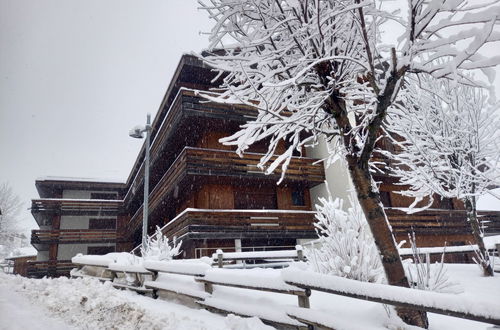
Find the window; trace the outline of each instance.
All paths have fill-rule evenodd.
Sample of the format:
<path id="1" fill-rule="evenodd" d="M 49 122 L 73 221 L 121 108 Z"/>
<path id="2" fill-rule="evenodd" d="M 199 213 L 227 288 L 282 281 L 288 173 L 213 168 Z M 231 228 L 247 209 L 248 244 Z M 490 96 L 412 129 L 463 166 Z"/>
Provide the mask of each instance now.
<path id="1" fill-rule="evenodd" d="M 90 198 L 93 199 L 101 199 L 112 200 L 117 199 L 117 194 L 115 193 L 106 193 L 104 192 L 100 193 L 96 193 L 92 192 L 90 195 Z"/>
<path id="2" fill-rule="evenodd" d="M 453 200 L 449 198 L 441 198 L 440 207 L 440 208 L 445 209 L 453 209 Z"/>
<path id="3" fill-rule="evenodd" d="M 305 202 L 304 191 L 303 189 L 296 189 L 292 190 L 292 205 L 297 206 L 305 206 Z"/>
<path id="4" fill-rule="evenodd" d="M 113 252 L 115 252 L 115 247 L 113 246 L 94 246 L 90 247 L 91 246 L 87 247 L 87 254 L 96 255 L 101 255 Z"/>
<path id="5" fill-rule="evenodd" d="M 393 206 L 391 204 L 390 193 L 387 191 L 380 191 L 380 195 L 381 201 L 385 207 L 389 207 Z"/>
<path id="6" fill-rule="evenodd" d="M 90 219 L 89 220 L 89 229 L 115 229 L 116 227 L 116 219 L 112 218 L 92 218 Z"/>

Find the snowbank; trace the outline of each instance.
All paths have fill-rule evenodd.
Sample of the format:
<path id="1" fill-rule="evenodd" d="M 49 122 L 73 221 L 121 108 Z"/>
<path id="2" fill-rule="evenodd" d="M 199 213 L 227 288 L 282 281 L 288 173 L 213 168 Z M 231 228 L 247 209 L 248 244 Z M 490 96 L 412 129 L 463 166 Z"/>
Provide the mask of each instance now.
<path id="1" fill-rule="evenodd" d="M 490 300 L 485 300 L 480 297 L 470 297 L 419 290 L 415 290 L 399 287 L 373 283 L 367 283 L 339 277 L 315 273 L 294 268 L 282 270 L 282 275 L 284 280 L 305 285 L 310 287 L 323 288 L 351 295 L 371 297 L 389 301 L 394 301 L 431 307 L 436 310 L 445 309 L 454 312 L 469 314 L 473 314 L 481 317 L 493 319 L 500 319 L 500 310 L 497 304 L 492 304 Z"/>
<path id="2" fill-rule="evenodd" d="M 29 298 L 34 306 L 43 306 L 48 315 L 56 317 L 79 329 L 118 329 L 123 330 L 146 329 L 181 330 L 201 329 L 212 330 L 226 329 L 239 330 L 249 330 L 253 329 L 264 330 L 272 329 L 257 319 L 245 319 L 234 316 L 225 317 L 202 310 L 197 310 L 171 302 L 153 299 L 137 295 L 135 293 L 113 289 L 110 283 L 103 284 L 93 279 L 69 279 L 65 278 L 47 279 L 31 279 L 0 274 L 0 287 L 6 287 Z M 42 330 L 53 330 L 49 327 L 44 328 L 42 323 L 36 328 Z M 26 309 L 35 307 L 31 306 L 18 306 Z"/>

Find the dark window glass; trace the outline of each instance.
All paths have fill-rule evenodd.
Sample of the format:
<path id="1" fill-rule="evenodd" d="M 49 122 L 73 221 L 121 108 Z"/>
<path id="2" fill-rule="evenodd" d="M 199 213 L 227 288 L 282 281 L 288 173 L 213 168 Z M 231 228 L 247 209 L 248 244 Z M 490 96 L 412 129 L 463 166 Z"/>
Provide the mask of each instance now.
<path id="1" fill-rule="evenodd" d="M 110 218 L 92 218 L 90 219 L 89 220 L 89 229 L 115 229 L 116 227 L 116 219 Z"/>
<path id="2" fill-rule="evenodd" d="M 87 254 L 96 255 L 101 255 L 113 252 L 115 252 L 115 247 L 113 246 L 93 246 L 87 248 Z"/>
<path id="3" fill-rule="evenodd" d="M 446 209 L 453 209 L 453 203 L 452 199 L 448 198 L 442 198 L 440 204 L 441 208 Z"/>
<path id="4" fill-rule="evenodd" d="M 390 193 L 386 191 L 380 191 L 380 197 L 382 202 L 385 207 L 389 207 L 393 205 L 391 205 Z"/>
<path id="5" fill-rule="evenodd" d="M 292 191 L 292 204 L 295 206 L 305 206 L 305 204 L 304 191 L 301 189 L 296 189 Z"/>
<path id="6" fill-rule="evenodd" d="M 90 199 L 101 199 L 112 200 L 117 199 L 117 194 L 115 193 L 91 193 Z"/>

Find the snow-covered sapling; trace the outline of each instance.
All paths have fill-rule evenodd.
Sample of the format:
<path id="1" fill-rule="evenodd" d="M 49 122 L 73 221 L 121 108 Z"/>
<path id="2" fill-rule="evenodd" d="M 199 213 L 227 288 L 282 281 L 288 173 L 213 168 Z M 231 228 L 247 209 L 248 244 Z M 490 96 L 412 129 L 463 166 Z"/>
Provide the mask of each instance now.
<path id="1" fill-rule="evenodd" d="M 458 284 L 453 282 L 450 280 L 445 267 L 444 258 L 446 252 L 446 248 L 441 255 L 441 260 L 431 265 L 430 256 L 428 253 L 424 259 L 416 243 L 415 233 L 410 234 L 408 234 L 409 241 L 411 246 L 413 259 L 405 260 L 405 270 L 410 282 L 410 287 L 417 289 L 431 291 L 446 293 L 459 293 L 462 291 L 458 286 Z"/>
<path id="2" fill-rule="evenodd" d="M 321 273 L 334 275 L 367 282 L 381 282 L 383 278 L 383 271 L 374 241 L 364 214 L 356 199 L 355 192 L 350 192 L 349 201 L 351 206 L 347 210 L 343 209 L 344 201 L 338 198 L 334 199 L 330 195 L 326 198 L 319 198 L 320 204 L 316 205 L 317 210 L 315 228 L 319 237 L 318 242 L 305 250 L 306 256 L 314 270 Z"/>
<path id="3" fill-rule="evenodd" d="M 156 226 L 156 232 L 152 236 L 148 237 L 146 247 L 141 249 L 141 253 L 144 260 L 150 259 L 151 260 L 165 261 L 172 260 L 176 256 L 180 254 L 181 250 L 182 241 L 177 242 L 175 238 L 171 244 L 168 237 L 164 236 L 162 232 L 160 227 Z"/>

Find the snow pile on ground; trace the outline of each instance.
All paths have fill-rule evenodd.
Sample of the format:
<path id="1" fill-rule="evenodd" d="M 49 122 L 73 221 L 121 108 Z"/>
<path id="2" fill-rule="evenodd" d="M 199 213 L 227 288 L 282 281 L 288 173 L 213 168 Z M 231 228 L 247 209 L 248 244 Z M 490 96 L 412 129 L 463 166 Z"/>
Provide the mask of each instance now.
<path id="1" fill-rule="evenodd" d="M 34 305 L 41 305 L 48 309 L 48 314 L 56 317 L 77 328 L 86 329 L 170 329 L 174 330 L 181 329 L 271 329 L 255 318 L 245 319 L 235 316 L 223 317 L 204 310 L 195 310 L 176 303 L 159 300 L 154 300 L 150 297 L 140 296 L 132 292 L 120 291 L 113 288 L 110 283 L 101 283 L 97 280 L 88 278 L 78 279 L 57 278 L 53 279 L 28 279 L 17 276 L 1 275 L 0 276 L 0 292 L 14 291 L 28 297 Z M 8 316 L 2 316 L 2 320 L 8 320 Z"/>
<path id="2" fill-rule="evenodd" d="M 112 288 L 110 283 L 101 283 L 91 278 L 86 278 L 73 280 L 65 278 L 36 280 L 0 274 L 0 329 L 34 328 L 28 325 L 21 327 L 4 327 L 15 323 L 15 313 L 5 312 L 5 304 L 22 304 L 16 310 L 26 310 L 37 315 L 43 314 L 40 310 L 76 328 L 85 329 L 196 329 L 271 329 L 255 318 L 247 319 L 234 316 L 225 317 L 188 306 L 196 306 L 174 295 L 166 295 L 157 300 L 128 291 L 120 291 Z M 314 314 L 318 319 L 335 325 L 336 329 L 352 330 L 357 329 L 376 330 L 381 329 L 413 329 L 401 323 L 392 311 L 389 315 L 382 304 L 314 291 L 310 297 L 311 309 L 298 311 L 297 296 L 215 285 L 213 294 L 207 297 L 206 304 L 226 308 L 236 313 L 283 319 L 287 312 Z M 500 294 L 500 275 L 490 278 L 481 276 L 481 272 L 477 266 L 472 264 L 447 264 L 451 280 L 460 283 L 464 291 L 457 295 L 452 295 L 452 300 L 479 301 L 488 304 L 481 309 L 486 312 L 497 305 Z M 254 285 L 257 278 L 273 287 L 282 270 L 260 269 L 246 270 L 209 269 L 205 278 L 225 282 L 249 280 Z M 454 330 L 458 329 L 483 330 L 491 327 L 487 324 L 429 313 L 430 330 Z M 156 284 L 205 294 L 202 283 L 195 282 L 192 276 L 168 274 L 160 274 Z M 415 289 L 414 300 L 422 299 L 430 292 L 421 292 Z M 36 329 L 65 329 L 57 326 L 40 326 Z M 29 306 L 21 301 L 23 296 L 26 301 L 31 301 Z M 9 305 L 10 310 L 15 310 Z M 284 273 L 292 271 L 288 269 Z"/>
<path id="3" fill-rule="evenodd" d="M 88 255 L 78 254 L 72 258 L 72 262 L 76 264 L 85 264 L 97 266 L 102 266 L 106 267 L 112 263 L 116 263 L 121 265 L 125 265 L 142 264 L 142 258 L 138 257 L 126 252 L 114 252 L 103 255 Z"/>

